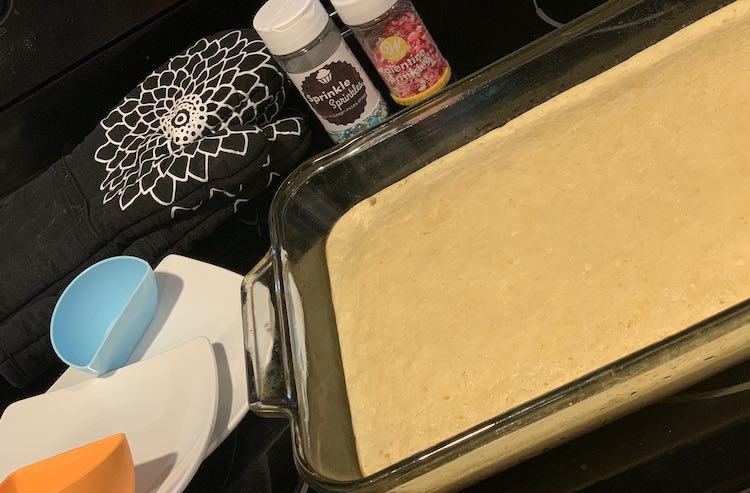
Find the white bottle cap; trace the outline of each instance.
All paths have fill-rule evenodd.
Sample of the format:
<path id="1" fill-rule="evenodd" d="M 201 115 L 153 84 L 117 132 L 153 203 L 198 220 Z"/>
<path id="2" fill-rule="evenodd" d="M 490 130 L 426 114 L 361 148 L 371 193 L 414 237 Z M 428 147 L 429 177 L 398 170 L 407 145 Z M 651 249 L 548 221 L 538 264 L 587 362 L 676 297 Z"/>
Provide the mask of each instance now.
<path id="1" fill-rule="evenodd" d="M 321 34 L 329 20 L 328 13 L 318 0 L 269 0 L 259 9 L 253 20 L 253 26 L 272 54 L 277 55 L 286 55 L 304 47 Z"/>
<path id="2" fill-rule="evenodd" d="M 373 20 L 387 12 L 398 0 L 331 0 L 331 2 L 344 23 L 350 26 L 357 26 Z"/>

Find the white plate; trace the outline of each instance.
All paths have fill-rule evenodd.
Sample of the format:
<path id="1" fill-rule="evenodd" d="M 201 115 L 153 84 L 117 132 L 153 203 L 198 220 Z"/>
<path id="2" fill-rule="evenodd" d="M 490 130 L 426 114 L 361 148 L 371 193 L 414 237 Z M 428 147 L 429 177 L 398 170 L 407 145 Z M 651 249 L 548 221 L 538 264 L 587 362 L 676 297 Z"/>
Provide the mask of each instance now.
<path id="1" fill-rule="evenodd" d="M 241 315 L 241 289 L 242 276 L 210 264 L 175 255 L 169 255 L 154 269 L 159 290 L 159 305 L 154 319 L 130 359 L 129 364 L 161 353 L 199 336 L 207 337 L 213 345 L 219 374 L 219 397 L 218 412 L 211 440 L 206 455 L 211 453 L 239 423 L 248 411 L 248 392 L 244 348 L 244 339 Z M 95 377 L 70 367 L 49 390 L 54 391 Z"/>
<path id="2" fill-rule="evenodd" d="M 8 407 L 0 420 L 0 479 L 21 467 L 117 433 L 126 434 L 136 469 L 136 492 L 141 493 L 183 491 L 201 463 L 210 440 L 217 409 L 218 392 L 216 363 L 211 345 L 206 338 L 196 338 L 174 350 L 67 388 L 19 401 Z"/>

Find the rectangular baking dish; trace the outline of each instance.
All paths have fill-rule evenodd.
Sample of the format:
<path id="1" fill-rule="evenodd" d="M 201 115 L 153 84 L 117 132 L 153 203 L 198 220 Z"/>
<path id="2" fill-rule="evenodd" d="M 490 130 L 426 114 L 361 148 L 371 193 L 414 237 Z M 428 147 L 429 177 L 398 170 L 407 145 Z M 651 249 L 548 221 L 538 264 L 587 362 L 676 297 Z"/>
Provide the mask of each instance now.
<path id="1" fill-rule="evenodd" d="M 286 180 L 273 202 L 270 214 L 272 250 L 245 278 L 242 289 L 251 407 L 258 414 L 290 419 L 296 464 L 307 481 L 319 491 L 412 492 L 455 490 L 611 420 L 721 370 L 750 356 L 750 302 L 743 302 L 681 332 L 537 398 L 365 478 L 358 467 L 324 250 L 326 237 L 337 220 L 355 204 L 457 148 L 498 127 L 545 100 L 605 70 L 731 1 L 707 0 L 613 0 L 517 52 L 468 77 L 431 100 L 398 115 L 378 127 L 302 165 Z"/>

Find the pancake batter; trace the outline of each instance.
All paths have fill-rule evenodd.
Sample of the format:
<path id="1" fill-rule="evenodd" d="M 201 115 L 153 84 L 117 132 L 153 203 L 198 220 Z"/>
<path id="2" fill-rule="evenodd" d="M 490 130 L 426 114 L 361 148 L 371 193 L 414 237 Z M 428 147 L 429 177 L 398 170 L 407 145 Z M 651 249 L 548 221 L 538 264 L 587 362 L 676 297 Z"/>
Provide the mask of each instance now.
<path id="1" fill-rule="evenodd" d="M 741 0 L 690 26 L 610 70 L 558 96 L 356 205 L 337 222 L 327 241 L 327 257 L 354 434 L 362 472 L 367 475 L 676 332 L 750 296 L 750 0 Z"/>

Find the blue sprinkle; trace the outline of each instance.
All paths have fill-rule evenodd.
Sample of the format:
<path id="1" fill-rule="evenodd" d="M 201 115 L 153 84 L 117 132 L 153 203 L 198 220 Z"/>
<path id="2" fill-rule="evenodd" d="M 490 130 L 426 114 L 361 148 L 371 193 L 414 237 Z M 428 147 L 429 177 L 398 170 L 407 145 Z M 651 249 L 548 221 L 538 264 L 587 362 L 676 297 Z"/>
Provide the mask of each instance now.
<path id="1" fill-rule="evenodd" d="M 329 134 L 334 142 L 338 143 L 343 142 L 357 134 L 362 132 L 384 121 L 388 116 L 388 109 L 384 100 L 381 99 L 380 103 L 376 107 L 366 121 L 342 131 L 331 131 Z"/>

